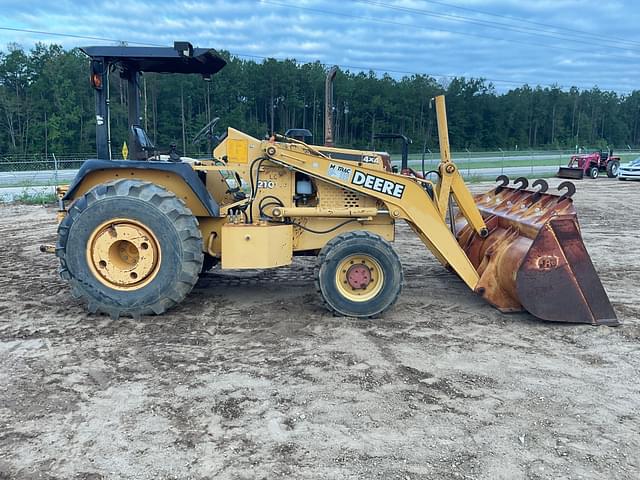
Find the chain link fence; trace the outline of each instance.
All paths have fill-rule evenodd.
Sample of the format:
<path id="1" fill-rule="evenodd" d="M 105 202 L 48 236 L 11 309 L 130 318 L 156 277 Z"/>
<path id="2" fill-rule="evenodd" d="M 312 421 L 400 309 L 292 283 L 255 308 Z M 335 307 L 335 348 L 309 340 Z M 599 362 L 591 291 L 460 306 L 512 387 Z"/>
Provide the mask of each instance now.
<path id="1" fill-rule="evenodd" d="M 556 172 L 559 166 L 567 165 L 571 156 L 575 154 L 575 150 L 541 150 L 531 151 L 499 149 L 494 151 L 453 151 L 452 157 L 465 177 L 472 179 L 489 179 L 501 174 L 513 176 L 549 176 Z M 95 153 L 81 153 L 61 154 L 49 153 L 51 154 L 5 155 L 0 154 L 0 189 L 13 189 L 54 186 L 60 184 L 67 184 L 72 181 L 77 171 L 86 159 L 95 158 Z M 439 151 L 427 149 L 422 153 L 416 153 L 417 145 L 413 144 L 413 152 L 409 156 L 409 166 L 417 171 L 422 170 L 424 162 L 424 171 L 436 170 L 440 157 Z M 625 149 L 613 153 L 620 156 L 623 163 L 640 156 L 640 150 Z M 400 165 L 400 155 L 396 154 L 392 156 L 393 164 Z M 584 154 L 595 150 L 583 149 Z"/>
<path id="2" fill-rule="evenodd" d="M 67 184 L 72 180 L 84 161 L 95 157 L 95 153 L 85 153 L 59 154 L 52 153 L 50 154 L 34 154 L 22 155 L 18 154 L 4 155 L 0 154 L 0 188 L 19 187 L 51 186 L 61 184 Z"/>
<path id="3" fill-rule="evenodd" d="M 58 155 L 53 154 L 5 155 L 0 154 L 0 202 L 10 202 L 16 200 L 28 201 L 30 203 L 45 203 L 54 199 L 56 185 L 67 184 L 71 182 L 79 168 L 86 159 L 95 157 L 95 154 L 85 154 L 81 153 L 64 155 Z"/>
<path id="4" fill-rule="evenodd" d="M 497 151 L 471 151 L 467 150 L 451 152 L 451 157 L 465 177 L 478 179 L 493 178 L 499 174 L 526 176 L 549 176 L 556 172 L 560 166 L 565 166 L 569 163 L 571 156 L 576 155 L 576 150 L 540 150 L 530 151 L 497 149 Z M 424 153 L 409 155 L 409 166 L 415 170 L 423 170 L 428 171 L 436 169 L 440 159 L 440 151 L 427 149 Z M 614 151 L 614 156 L 620 156 L 622 164 L 640 156 L 640 150 L 625 149 L 620 151 Z M 581 149 L 580 153 L 590 153 L 598 149 Z M 399 155 L 394 155 L 393 163 L 399 165 Z"/>

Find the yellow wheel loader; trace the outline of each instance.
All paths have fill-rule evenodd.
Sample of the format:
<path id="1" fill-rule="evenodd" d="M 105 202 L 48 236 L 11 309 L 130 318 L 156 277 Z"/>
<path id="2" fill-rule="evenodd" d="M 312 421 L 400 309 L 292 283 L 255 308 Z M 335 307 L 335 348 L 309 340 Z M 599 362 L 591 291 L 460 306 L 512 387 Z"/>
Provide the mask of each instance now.
<path id="1" fill-rule="evenodd" d="M 91 59 L 91 81 L 96 93 L 98 158 L 86 161 L 60 200 L 60 221 L 55 251 L 60 261 L 60 275 L 71 283 L 74 295 L 84 300 L 90 312 L 102 312 L 115 317 L 160 314 L 185 299 L 201 273 L 219 262 L 221 269 L 266 269 L 290 265 L 295 255 L 316 255 L 315 282 L 326 307 L 337 315 L 366 318 L 379 316 L 393 306 L 401 292 L 403 280 L 401 260 L 393 248 L 396 221 L 405 220 L 436 258 L 465 282 L 469 289 L 505 313 L 526 310 L 544 320 L 616 325 L 618 321 L 583 244 L 571 197 L 575 187 L 567 182 L 559 194 L 549 194 L 547 183 L 538 179 L 530 190 L 524 178 L 513 186 L 503 177 L 496 188 L 472 197 L 450 156 L 444 98 L 436 97 L 441 159 L 434 182 L 409 169 L 405 155 L 400 173 L 394 172 L 385 153 L 312 145 L 281 135 L 262 141 L 230 127 L 213 152 L 213 159 L 192 159 L 178 156 L 175 150 L 161 156 L 140 126 L 139 81 L 141 72 L 198 73 L 208 78 L 226 65 L 213 49 L 194 49 L 189 43 L 176 43 L 173 48 L 89 47 L 82 49 Z M 131 159 L 112 160 L 109 130 L 108 72 L 116 70 L 128 81 L 130 134 L 128 145 Z M 459 214 L 452 218 L 454 201 Z"/>

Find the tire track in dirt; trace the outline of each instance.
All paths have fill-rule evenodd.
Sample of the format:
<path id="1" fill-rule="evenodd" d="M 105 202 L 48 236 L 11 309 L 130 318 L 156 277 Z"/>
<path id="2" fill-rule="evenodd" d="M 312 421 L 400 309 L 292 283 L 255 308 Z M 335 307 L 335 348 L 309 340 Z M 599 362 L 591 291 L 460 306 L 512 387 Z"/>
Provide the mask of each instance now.
<path id="1" fill-rule="evenodd" d="M 630 243 L 637 242 L 640 217 L 640 189 L 604 180 L 580 182 L 575 198 L 585 242 L 624 326 L 617 328 L 549 324 L 525 314 L 503 315 L 487 305 L 438 264 L 406 226 L 398 227 L 396 246 L 404 266 L 406 285 L 397 305 L 383 319 L 365 322 L 331 316 L 322 308 L 313 288 L 313 258 L 298 258 L 290 268 L 274 271 L 223 272 L 216 270 L 202 278 L 185 302 L 161 317 L 145 317 L 138 321 L 87 315 L 56 274 L 56 258 L 38 253 L 39 243 L 54 243 L 55 211 L 41 207 L 2 206 L 0 220 L 0 380 L 4 387 L 0 396 L 0 478 L 302 478 L 532 478 L 565 477 L 637 479 L 638 475 L 640 392 L 636 383 L 640 370 L 640 308 L 633 300 L 640 270 L 640 258 L 623 256 Z"/>

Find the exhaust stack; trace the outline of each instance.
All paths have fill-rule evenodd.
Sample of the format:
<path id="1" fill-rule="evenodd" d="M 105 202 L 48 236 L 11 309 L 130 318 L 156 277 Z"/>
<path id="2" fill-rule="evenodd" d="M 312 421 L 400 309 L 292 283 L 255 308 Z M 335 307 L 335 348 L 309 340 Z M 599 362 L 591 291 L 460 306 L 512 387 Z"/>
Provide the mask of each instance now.
<path id="1" fill-rule="evenodd" d="M 325 82 L 325 111 L 324 134 L 324 146 L 330 147 L 334 146 L 333 130 L 334 126 L 333 97 L 333 82 L 337 73 L 338 67 L 334 65 L 327 74 Z"/>

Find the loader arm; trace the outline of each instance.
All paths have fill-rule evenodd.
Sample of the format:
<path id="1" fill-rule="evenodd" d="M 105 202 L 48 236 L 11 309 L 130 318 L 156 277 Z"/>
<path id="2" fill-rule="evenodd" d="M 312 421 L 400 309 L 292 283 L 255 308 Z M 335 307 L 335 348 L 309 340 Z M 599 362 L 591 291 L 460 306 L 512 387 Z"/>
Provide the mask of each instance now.
<path id="1" fill-rule="evenodd" d="M 443 220 L 445 220 L 447 208 L 452 194 L 462 214 L 477 233 L 483 238 L 488 235 L 488 229 L 471 193 L 466 186 L 461 174 L 451 159 L 448 131 L 448 124 L 446 114 L 445 97 L 441 95 L 435 98 L 441 160 L 438 168 L 440 179 L 436 189 L 438 201 L 437 205 Z"/>
<path id="2" fill-rule="evenodd" d="M 406 220 L 424 243 L 443 265 L 449 265 L 471 289 L 475 289 L 479 279 L 478 273 L 448 227 L 439 208 L 439 196 L 435 195 L 433 200 L 417 179 L 371 168 L 365 164 L 342 161 L 315 154 L 303 144 L 293 143 L 278 143 L 262 142 L 262 148 L 267 158 L 276 163 L 349 190 L 373 197 L 383 202 L 392 218 Z M 448 190 L 453 189 L 459 198 L 465 200 L 465 192 L 460 189 L 465 185 L 455 181 L 455 177 Z M 470 202 L 474 205 L 470 194 L 467 190 Z"/>

